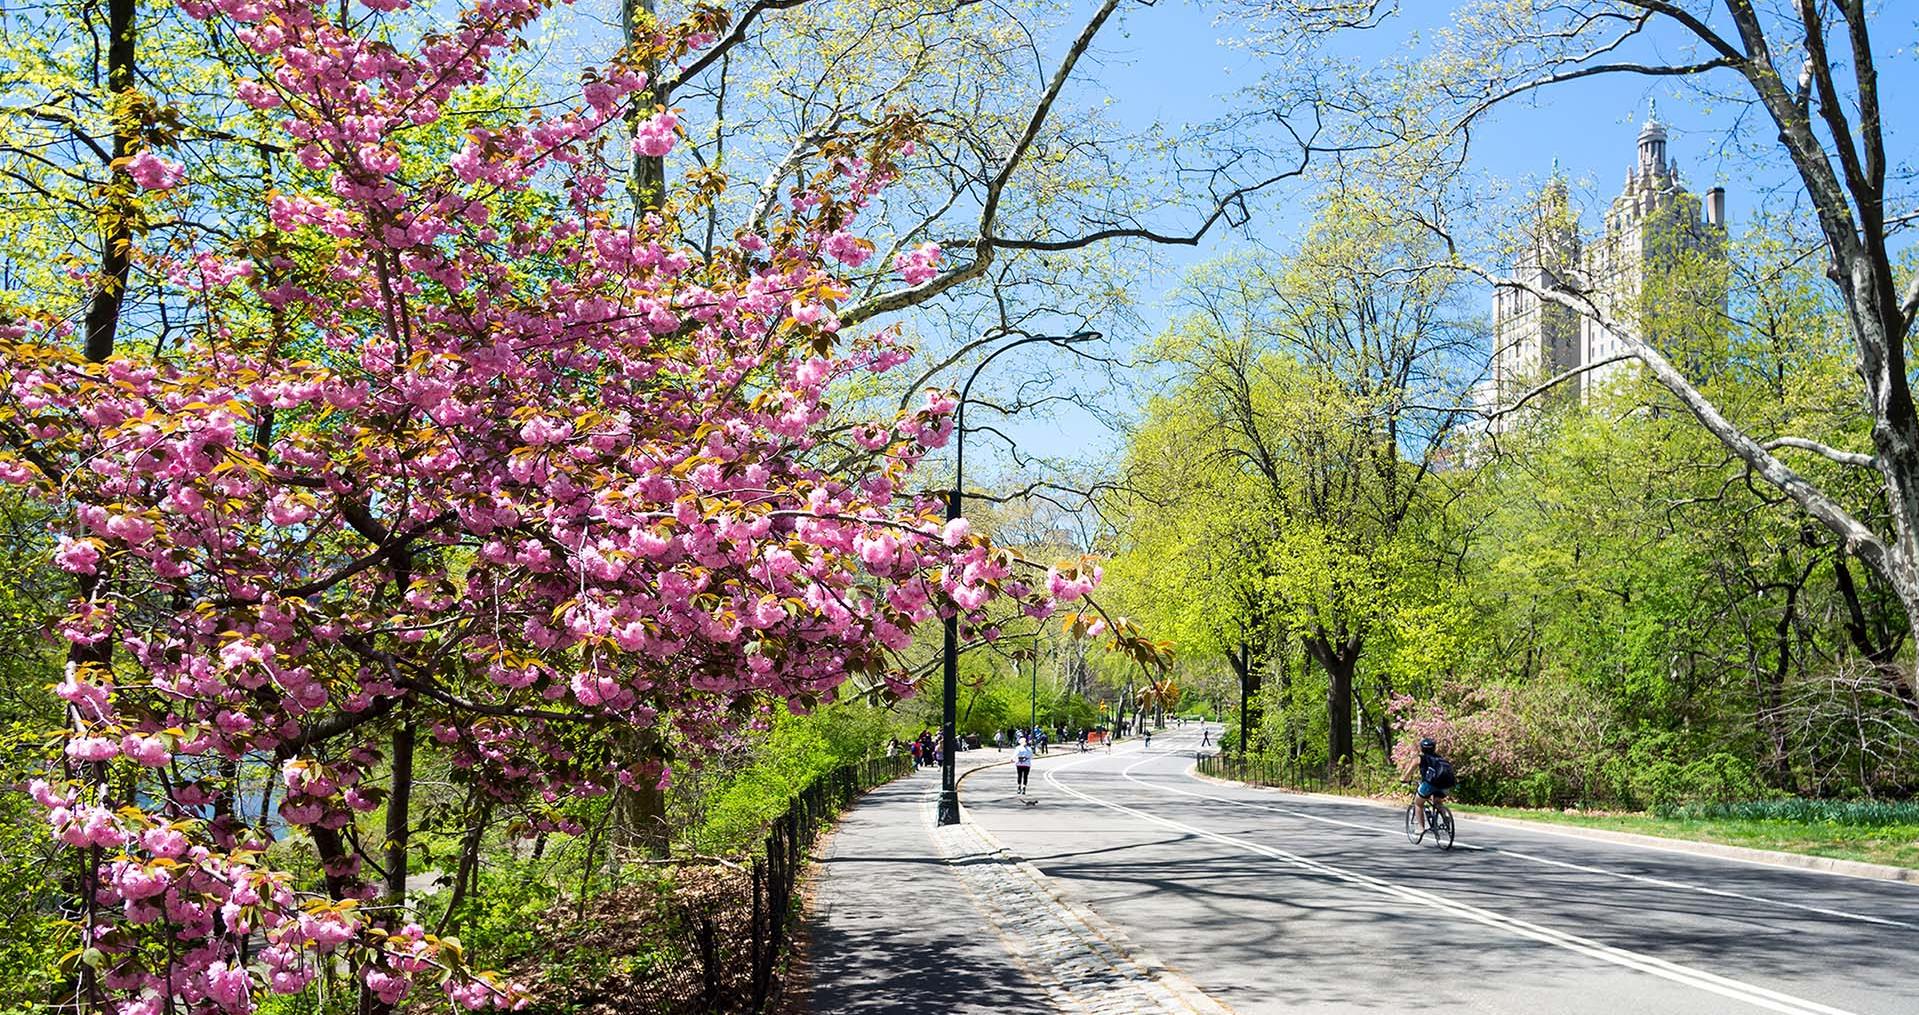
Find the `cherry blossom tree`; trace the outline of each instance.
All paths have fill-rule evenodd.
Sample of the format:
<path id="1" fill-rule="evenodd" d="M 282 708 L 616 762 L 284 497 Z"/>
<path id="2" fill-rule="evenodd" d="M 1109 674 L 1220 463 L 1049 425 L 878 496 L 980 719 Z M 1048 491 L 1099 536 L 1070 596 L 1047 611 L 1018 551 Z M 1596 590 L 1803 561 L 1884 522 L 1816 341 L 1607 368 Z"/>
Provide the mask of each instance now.
<path id="1" fill-rule="evenodd" d="M 32 793 L 74 863 L 76 1001 L 136 1015 L 176 1010 L 247 1013 L 261 996 L 351 979 L 369 1008 L 391 1007 L 422 983 L 471 1008 L 517 1005 L 521 994 L 407 916 L 407 799 L 416 734 L 427 734 L 486 799 L 524 811 L 523 829 L 574 831 L 566 801 L 671 778 L 666 766 L 622 758 L 617 733 L 671 722 L 696 743 L 724 733 L 769 699 L 803 710 L 843 692 L 911 693 L 901 654 L 918 626 L 953 612 L 980 629 L 995 601 L 1038 618 L 1094 589 L 1098 570 L 1081 561 L 1034 574 L 905 486 L 918 460 L 951 437 L 954 397 L 938 390 L 896 417 L 829 429 L 834 386 L 888 370 L 910 355 L 888 333 L 842 334 L 840 271 L 874 256 L 857 220 L 915 144 L 916 120 L 905 110 L 818 138 L 811 174 L 755 229 L 703 254 L 677 245 L 666 213 L 634 219 L 608 185 L 625 159 L 664 155 L 682 134 L 675 111 L 653 104 L 642 67 L 667 65 L 711 43 L 711 25 L 698 17 L 587 76 L 568 108 L 505 111 L 473 100 L 548 0 L 470 0 L 446 23 L 411 12 L 407 0 L 368 0 L 356 11 L 307 0 L 180 0 L 181 10 L 240 40 L 256 59 L 234 66 L 233 94 L 275 117 L 294 166 L 205 248 L 129 252 L 168 282 L 167 302 L 194 325 L 190 340 L 92 361 L 65 307 L 28 308 L 0 324 L 0 477 L 56 509 L 54 564 L 75 576 L 76 597 L 58 632 L 73 647 L 60 685 L 68 723 Z M 189 207 L 190 173 L 149 138 L 119 164 L 150 208 Z M 307 886 L 268 855 L 274 827 L 312 838 L 325 883 Z M 893 258 L 909 287 L 938 273 L 939 250 L 926 245 Z M 724 182 L 704 177 L 671 198 L 682 209 L 715 200 Z M 384 838 L 363 827 L 384 807 Z"/>

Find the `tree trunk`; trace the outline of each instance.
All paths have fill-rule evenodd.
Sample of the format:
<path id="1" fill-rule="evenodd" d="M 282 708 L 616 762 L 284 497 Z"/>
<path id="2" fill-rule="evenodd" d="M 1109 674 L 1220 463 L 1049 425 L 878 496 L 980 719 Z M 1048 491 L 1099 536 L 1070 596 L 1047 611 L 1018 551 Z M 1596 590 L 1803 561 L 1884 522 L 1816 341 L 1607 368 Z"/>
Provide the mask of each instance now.
<path id="1" fill-rule="evenodd" d="M 1797 569 L 1797 580 L 1785 586 L 1786 597 L 1775 630 L 1775 663 L 1762 675 L 1755 666 L 1755 679 L 1760 681 L 1760 698 L 1757 711 L 1761 730 L 1768 747 L 1767 772 L 1775 786 L 1793 791 L 1797 789 L 1789 746 L 1787 723 L 1785 715 L 1785 687 L 1793 659 L 1792 643 L 1800 595 L 1818 561 L 1815 556 L 1803 569 Z"/>
<path id="2" fill-rule="evenodd" d="M 1335 655 L 1325 664 L 1329 678 L 1328 703 L 1329 735 L 1329 760 L 1342 783 L 1347 780 L 1354 754 L 1352 678 L 1354 670 L 1347 661 Z"/>
<path id="3" fill-rule="evenodd" d="M 640 847 L 651 857 L 664 858 L 670 853 L 670 831 L 666 822 L 666 795 L 654 780 L 644 779 L 620 794 L 619 838 L 627 845 Z M 635 153 L 629 189 L 634 198 L 638 218 L 662 209 L 665 198 L 665 158 Z M 653 33 L 657 27 L 657 0 L 621 0 L 623 38 L 629 47 L 635 44 L 641 32 Z M 650 57 L 641 68 L 648 78 L 646 95 L 652 103 L 636 102 L 631 120 L 636 127 L 640 118 L 652 115 L 649 106 L 665 102 L 668 98 L 658 86 L 662 68 Z M 629 755 L 637 761 L 658 761 L 658 742 L 651 730 L 638 733 Z"/>
<path id="4" fill-rule="evenodd" d="M 351 887 L 351 879 L 340 872 L 347 867 L 350 857 L 344 839 L 338 830 L 316 825 L 308 827 L 308 831 L 314 841 L 317 853 L 323 869 L 323 876 L 329 898 L 338 901 L 346 898 Z"/>
<path id="5" fill-rule="evenodd" d="M 1327 703 L 1329 726 L 1328 757 L 1333 776 L 1341 782 L 1349 780 L 1354 759 L 1354 677 L 1363 642 L 1357 637 L 1345 638 L 1336 644 L 1323 632 L 1305 640 L 1307 650 L 1326 672 L 1329 680 Z"/>
<path id="6" fill-rule="evenodd" d="M 472 822 L 463 838 L 450 899 L 436 933 L 443 935 L 456 931 L 460 924 L 462 907 L 475 892 L 481 850 L 493 808 L 491 802 L 479 802 L 473 812 Z"/>
<path id="7" fill-rule="evenodd" d="M 623 786 L 619 798 L 619 816 L 616 828 L 617 839 L 625 846 L 639 849 L 652 858 L 666 858 L 670 853 L 670 829 L 666 820 L 666 794 L 652 778 L 640 778 L 635 785 Z M 629 764 L 642 765 L 661 760 L 657 735 L 652 730 L 634 731 L 628 735 L 625 753 Z"/>
<path id="8" fill-rule="evenodd" d="M 104 362 L 113 351 L 130 269 L 130 255 L 136 211 L 131 200 L 132 183 L 125 170 L 110 166 L 108 172 L 112 185 L 106 190 L 106 205 L 100 216 L 102 246 L 98 285 L 88 307 L 85 322 L 85 355 L 91 362 Z M 128 97 L 135 87 L 136 0 L 108 0 L 108 88 L 118 112 L 114 124 L 112 159 L 116 162 L 129 156 L 137 139 L 135 114 Z"/>
<path id="9" fill-rule="evenodd" d="M 132 182 L 122 170 L 107 166 L 109 181 L 119 174 L 118 185 L 107 188 L 106 207 L 100 211 L 101 243 L 100 280 L 85 315 L 85 355 L 92 362 L 102 362 L 111 355 L 130 265 L 131 231 L 134 211 L 129 197 Z M 108 0 L 108 90 L 116 97 L 132 91 L 135 84 L 135 0 Z M 99 846 L 88 849 L 84 875 L 68 885 L 74 911 L 90 913 L 97 904 L 95 882 L 102 858 Z M 74 643 L 67 652 L 70 664 L 83 667 L 92 664 L 104 666 L 111 658 L 113 639 L 106 638 L 89 647 Z M 92 1003 L 100 1000 L 98 971 L 86 963 L 74 963 L 71 995 Z M 123 117 L 115 119 L 112 157 L 116 160 L 127 155 L 135 139 L 129 120 Z M 77 582 L 80 599 L 90 601 L 104 574 L 82 575 Z M 89 765 L 90 781 L 97 787 L 106 782 L 106 765 Z M 87 18 L 90 28 L 95 8 L 89 8 Z M 110 108 L 122 105 L 110 101 Z"/>
<path id="10" fill-rule="evenodd" d="M 1847 554 L 1842 546 L 1834 557 L 1835 584 L 1847 609 L 1845 625 L 1849 638 L 1866 662 L 1871 665 L 1913 718 L 1919 719 L 1919 694 L 1915 694 L 1907 679 L 1909 674 L 1896 661 L 1900 641 L 1881 632 L 1881 637 L 1875 640 L 1868 622 L 1858 588 L 1847 564 Z M 1915 615 L 1912 606 L 1907 605 L 1908 616 Z"/>
<path id="11" fill-rule="evenodd" d="M 1353 684 L 1353 699 L 1358 712 L 1359 723 L 1369 731 L 1380 748 L 1383 756 L 1390 758 L 1394 742 L 1392 725 L 1389 711 L 1383 706 L 1391 698 L 1391 686 L 1385 687 L 1380 697 L 1382 706 L 1377 713 L 1367 707 L 1365 700 L 1355 680 Z"/>
<path id="12" fill-rule="evenodd" d="M 663 207 L 665 196 L 665 160 L 663 156 L 649 156 L 636 152 L 629 189 L 634 198 L 636 211 L 642 217 Z M 633 45 L 640 30 L 653 31 L 657 25 L 657 0 L 622 0 L 622 23 L 624 39 L 629 46 Z M 648 80 L 646 95 L 652 102 L 636 102 L 632 121 L 637 126 L 639 118 L 652 115 L 649 106 L 666 103 L 669 98 L 659 86 L 662 69 L 656 60 L 648 59 L 642 68 Z"/>
<path id="13" fill-rule="evenodd" d="M 1261 688 L 1261 675 L 1252 664 L 1251 647 L 1242 641 L 1237 654 L 1229 653 L 1227 659 L 1238 676 L 1240 685 L 1240 734 L 1238 746 L 1240 757 L 1245 758 L 1255 730 L 1263 718 L 1256 699 Z"/>
<path id="14" fill-rule="evenodd" d="M 386 876 L 385 897 L 389 904 L 404 905 L 408 872 L 408 840 L 410 825 L 410 793 L 414 777 L 414 756 L 415 726 L 408 716 L 395 729 L 392 741 L 392 785 L 387 802 L 385 856 Z"/>

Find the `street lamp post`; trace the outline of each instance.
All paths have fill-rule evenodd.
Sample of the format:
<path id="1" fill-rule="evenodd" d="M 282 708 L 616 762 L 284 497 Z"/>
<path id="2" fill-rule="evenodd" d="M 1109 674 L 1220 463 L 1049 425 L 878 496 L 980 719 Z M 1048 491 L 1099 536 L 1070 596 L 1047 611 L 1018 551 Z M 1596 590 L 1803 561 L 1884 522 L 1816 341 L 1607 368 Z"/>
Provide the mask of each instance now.
<path id="1" fill-rule="evenodd" d="M 942 706 L 942 785 L 938 808 L 938 823 L 945 826 L 960 823 L 960 813 L 956 780 L 956 726 L 958 670 L 958 612 L 956 608 L 945 620 L 944 633 Z M 1002 345 L 989 354 L 976 366 L 963 387 L 955 411 L 955 472 L 953 486 L 947 497 L 947 521 L 959 518 L 963 515 L 963 451 L 965 432 L 965 410 L 972 385 L 986 365 L 1003 353 L 1023 345 L 1042 342 L 1062 347 L 1073 344 L 1101 339 L 1101 333 L 1089 331 L 1067 336 L 1030 336 Z"/>
<path id="2" fill-rule="evenodd" d="M 1038 666 L 1037 651 L 1035 650 L 1032 661 L 1032 677 L 1029 720 L 1029 728 L 1037 727 L 1037 688 Z"/>

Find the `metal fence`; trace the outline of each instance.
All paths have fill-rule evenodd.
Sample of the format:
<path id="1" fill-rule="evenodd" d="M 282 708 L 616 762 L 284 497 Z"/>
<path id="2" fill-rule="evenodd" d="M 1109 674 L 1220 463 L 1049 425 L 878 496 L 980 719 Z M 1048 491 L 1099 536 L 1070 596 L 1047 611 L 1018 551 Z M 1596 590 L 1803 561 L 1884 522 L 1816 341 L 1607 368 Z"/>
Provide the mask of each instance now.
<path id="1" fill-rule="evenodd" d="M 1205 775 L 1255 785 L 1314 791 L 1326 790 L 1332 781 L 1323 765 L 1301 763 L 1297 760 L 1268 758 L 1242 758 L 1221 754 L 1205 754 L 1198 758 L 1198 771 Z"/>
<path id="2" fill-rule="evenodd" d="M 795 796 L 784 813 L 773 822 L 760 852 L 751 863 L 752 907 L 744 958 L 748 961 L 746 997 L 728 997 L 728 982 L 736 982 L 737 970 L 728 970 L 729 952 L 738 955 L 736 948 L 722 948 L 719 930 L 710 918 L 700 918 L 693 929 L 701 964 L 702 983 L 707 1011 L 765 1012 L 779 985 L 779 972 L 790 943 L 789 931 L 796 915 L 795 898 L 798 878 L 810 848 L 824 824 L 867 790 L 913 771 L 913 762 L 907 755 L 893 758 L 876 758 L 840 767 L 815 780 Z"/>

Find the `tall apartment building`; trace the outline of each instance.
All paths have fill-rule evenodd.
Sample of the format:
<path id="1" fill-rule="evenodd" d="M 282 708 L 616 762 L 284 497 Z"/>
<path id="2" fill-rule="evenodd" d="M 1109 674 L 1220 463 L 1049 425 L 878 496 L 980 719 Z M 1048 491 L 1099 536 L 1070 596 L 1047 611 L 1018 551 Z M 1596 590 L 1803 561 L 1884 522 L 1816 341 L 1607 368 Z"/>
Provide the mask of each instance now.
<path id="1" fill-rule="evenodd" d="M 1513 275 L 1542 288 L 1560 286 L 1588 294 L 1609 317 L 1636 328 L 1656 320 L 1646 283 L 1690 253 L 1723 251 L 1726 222 L 1725 191 L 1715 186 L 1702 199 L 1685 189 L 1667 150 L 1667 128 L 1654 117 L 1644 124 L 1638 136 L 1636 161 L 1604 216 L 1602 233 L 1588 242 L 1583 239 L 1564 181 L 1556 172 L 1541 194 Z M 1493 315 L 1494 348 L 1485 400 L 1505 406 L 1549 377 L 1620 354 L 1620 337 L 1591 317 L 1515 288 L 1495 292 Z M 1635 365 L 1629 360 L 1590 369 L 1548 397 L 1585 401 Z M 1494 424 L 1495 431 L 1508 429 L 1514 420 L 1505 416 Z M 1657 345 L 1661 337 L 1653 325 L 1650 339 Z M 1715 297 L 1723 307 L 1724 293 Z"/>

